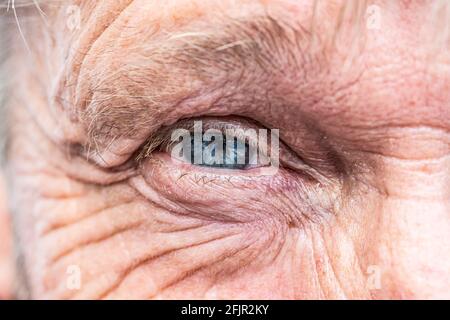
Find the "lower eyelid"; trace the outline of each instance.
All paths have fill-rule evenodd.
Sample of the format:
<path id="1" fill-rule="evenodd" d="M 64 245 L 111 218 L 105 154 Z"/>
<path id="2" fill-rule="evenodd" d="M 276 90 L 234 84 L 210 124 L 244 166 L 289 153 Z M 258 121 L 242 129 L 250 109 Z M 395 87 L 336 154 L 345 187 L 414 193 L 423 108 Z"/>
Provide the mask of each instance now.
<path id="1" fill-rule="evenodd" d="M 156 189 L 165 188 L 165 189 L 176 188 L 173 192 L 184 193 L 187 191 L 198 192 L 214 192 L 214 188 L 219 188 L 223 191 L 233 193 L 244 190 L 250 190 L 265 193 L 267 192 L 280 193 L 293 190 L 299 191 L 298 175 L 282 168 L 274 175 L 261 174 L 265 168 L 256 168 L 248 170 L 222 169 L 217 169 L 197 166 L 172 159 L 167 153 L 161 152 L 157 152 L 143 162 L 140 168 L 140 172 L 149 185 Z M 302 186 L 306 183 L 302 181 Z"/>
<path id="2" fill-rule="evenodd" d="M 224 176 L 217 175 L 217 169 L 212 173 L 208 173 L 198 170 L 194 172 L 190 169 L 171 162 L 170 157 L 164 153 L 158 153 L 141 166 L 141 175 L 130 180 L 131 185 L 148 200 L 173 213 L 183 215 L 220 222 L 238 223 L 255 221 L 267 218 L 271 219 L 275 218 L 298 221 L 305 219 L 305 215 L 312 216 L 318 215 L 314 212 L 325 211 L 321 207 L 313 186 L 308 186 L 306 182 L 299 181 L 299 177 L 284 169 L 274 176 Z M 314 204 L 308 197 L 313 196 L 315 200 Z"/>
<path id="3" fill-rule="evenodd" d="M 263 177 L 275 175 L 271 173 L 266 175 L 266 167 L 251 167 L 247 169 L 238 169 L 218 168 L 193 164 L 187 161 L 178 160 L 171 157 L 170 154 L 163 152 L 154 152 L 150 158 L 146 159 L 146 163 L 152 163 L 156 165 L 160 165 L 167 166 L 167 169 L 172 171 L 177 170 L 180 172 L 180 176 L 203 177 L 208 177 L 212 179 L 221 180 L 225 182 L 236 181 L 240 180 L 249 182 L 251 178 L 254 181 L 259 180 L 257 181 L 267 180 Z M 145 169 L 141 169 L 146 165 L 144 162 L 140 169 L 145 171 Z"/>

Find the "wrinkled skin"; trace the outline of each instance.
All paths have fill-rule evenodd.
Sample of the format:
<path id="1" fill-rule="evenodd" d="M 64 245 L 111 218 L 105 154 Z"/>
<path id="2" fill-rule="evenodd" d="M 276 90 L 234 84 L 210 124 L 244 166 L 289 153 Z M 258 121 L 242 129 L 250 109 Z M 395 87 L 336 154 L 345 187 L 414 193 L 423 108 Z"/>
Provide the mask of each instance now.
<path id="1" fill-rule="evenodd" d="M 306 44 L 284 44 L 291 52 L 271 55 L 272 63 L 262 67 L 250 62 L 235 69 L 214 66 L 220 57 L 194 51 L 205 64 L 201 67 L 188 57 L 173 59 L 166 38 L 188 32 L 208 32 L 209 25 L 217 36 L 231 18 L 250 20 L 268 11 L 274 19 L 293 26 L 307 20 L 313 1 L 219 1 L 173 1 L 163 5 L 155 1 L 102 1 L 83 8 L 81 28 L 72 33 L 65 28 L 64 9 L 54 8 L 49 15 L 50 27 L 39 43 L 32 42 L 33 59 L 20 54 L 15 61 L 21 82 L 15 89 L 9 122 L 13 124 L 7 164 L 8 199 L 24 261 L 22 286 L 31 298 L 236 298 L 291 299 L 450 298 L 450 51 L 428 45 L 420 38 L 430 1 L 402 2 L 390 6 L 380 0 L 383 16 L 381 29 L 364 31 L 365 44 L 346 66 L 352 41 L 350 33 L 343 32 L 337 39 L 339 49 L 310 53 Z M 299 155 L 272 176 L 260 176 L 257 171 L 218 170 L 173 162 L 161 151 L 135 164 L 132 156 L 161 125 L 170 126 L 181 118 L 226 119 L 230 117 L 254 119 L 268 128 L 279 128 L 285 151 Z M 320 30 L 338 13 L 330 2 L 319 11 Z M 101 128 L 130 123 L 135 124 L 131 135 L 120 135 Z M 79 272 L 81 286 L 75 289 L 70 283 Z M 222 58 L 234 54 L 225 47 Z M 131 112 L 120 111 L 123 106 L 134 108 Z M 249 54 L 239 60 L 253 59 Z"/>

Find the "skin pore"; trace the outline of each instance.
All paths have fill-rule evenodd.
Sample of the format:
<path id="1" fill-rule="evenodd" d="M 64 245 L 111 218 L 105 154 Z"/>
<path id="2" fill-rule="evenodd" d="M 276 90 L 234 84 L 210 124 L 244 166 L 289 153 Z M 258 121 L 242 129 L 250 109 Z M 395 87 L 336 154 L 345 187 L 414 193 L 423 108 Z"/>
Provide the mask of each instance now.
<path id="1" fill-rule="evenodd" d="M 45 5 L 45 23 L 37 13 L 20 22 L 29 52 L 18 35 L 12 47 L 14 54 L 8 63 L 14 66 L 15 78 L 8 103 L 9 137 L 5 168 L 7 200 L 16 235 L 20 269 L 16 282 L 21 296 L 32 298 L 113 299 L 121 298 L 246 299 L 293 299 L 450 298 L 450 53 L 447 42 L 440 44 L 428 24 L 434 1 L 373 1 L 382 14 L 379 28 L 368 28 L 358 5 L 347 17 L 341 1 L 201 1 L 175 0 L 166 2 L 137 0 L 103 1 L 82 0 L 73 2 L 80 10 L 80 28 L 67 28 L 67 5 L 56 2 Z M 238 124 L 280 129 L 280 168 L 274 176 L 261 176 L 258 171 L 224 170 L 177 163 L 162 149 L 143 150 L 148 145 L 154 146 L 182 121 L 201 119 L 206 125 L 216 121 L 229 123 L 231 118 Z M 79 287 L 70 285 L 74 275 L 79 275 Z M 148 156 L 136 160 L 136 153 Z"/>

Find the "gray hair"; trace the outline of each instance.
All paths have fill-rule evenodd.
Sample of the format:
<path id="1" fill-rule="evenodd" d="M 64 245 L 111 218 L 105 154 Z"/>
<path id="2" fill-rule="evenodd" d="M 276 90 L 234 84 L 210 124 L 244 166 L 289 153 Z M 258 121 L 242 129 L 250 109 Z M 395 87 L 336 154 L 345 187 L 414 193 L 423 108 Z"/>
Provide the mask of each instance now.
<path id="1" fill-rule="evenodd" d="M 13 70 L 11 70 L 11 65 L 9 62 L 11 56 L 13 36 L 16 34 L 10 31 L 14 28 L 23 38 L 22 29 L 19 20 L 19 15 L 22 10 L 30 6 L 34 6 L 40 11 L 39 3 L 43 0 L 0 0 L 0 167 L 5 164 L 7 155 L 7 147 L 9 128 L 10 123 L 8 121 L 8 110 L 7 106 L 12 92 L 11 88 L 13 85 Z"/>
<path id="2" fill-rule="evenodd" d="M 8 64 L 7 62 L 9 54 L 8 53 L 10 47 L 9 42 L 9 33 L 6 31 L 8 23 L 4 17 L 3 10 L 0 5 L 0 39 L 1 43 L 0 48 L 0 164 L 4 164 L 6 155 L 6 147 L 7 135 L 8 131 L 7 128 L 8 124 L 7 119 L 7 114 L 6 108 L 9 89 L 8 91 L 9 86 L 7 77 L 8 71 L 7 73 Z"/>
<path id="3" fill-rule="evenodd" d="M 7 105 L 11 96 L 11 87 L 13 83 L 11 75 L 13 75 L 9 61 L 11 56 L 10 52 L 12 43 L 12 27 L 22 35 L 22 31 L 19 22 L 19 13 L 25 8 L 33 5 L 39 8 L 39 3 L 43 0 L 0 0 L 0 165 L 4 165 L 7 155 L 9 126 Z"/>

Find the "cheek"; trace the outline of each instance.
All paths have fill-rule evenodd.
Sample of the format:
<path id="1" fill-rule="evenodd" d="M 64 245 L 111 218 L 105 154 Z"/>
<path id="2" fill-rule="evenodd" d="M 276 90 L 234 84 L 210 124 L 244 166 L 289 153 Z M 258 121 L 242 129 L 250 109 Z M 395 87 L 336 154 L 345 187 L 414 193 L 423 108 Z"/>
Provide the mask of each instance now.
<path id="1" fill-rule="evenodd" d="M 12 269 L 12 240 L 11 242 L 12 237 L 10 227 L 10 220 L 8 215 L 6 201 L 6 197 L 4 193 L 4 189 L 2 173 L 0 171 L 0 299 L 7 299 L 11 298 L 11 279 L 13 278 Z"/>
<path id="2" fill-rule="evenodd" d="M 383 210 L 379 213 L 379 245 L 371 251 L 377 254 L 377 260 L 383 272 L 383 288 L 389 288 L 392 295 L 404 299 L 446 299 L 449 295 L 450 278 L 448 272 L 450 268 L 450 260 L 447 252 L 450 252 L 450 245 L 448 239 L 450 231 L 450 221 L 448 217 L 449 208 L 447 202 L 425 199 L 418 199 L 414 196 L 402 198 L 393 196 L 383 201 Z M 415 187 L 420 187 L 420 183 L 416 183 Z"/>
<path id="3" fill-rule="evenodd" d="M 20 201 L 21 225 L 28 226 L 22 239 L 34 297 L 87 298 L 124 297 L 149 298 L 163 293 L 164 289 L 181 283 L 195 274 L 210 274 L 204 278 L 212 280 L 217 273 L 227 274 L 251 262 L 262 249 L 263 239 L 256 237 L 251 225 L 241 226 L 204 220 L 176 214 L 153 204 L 136 193 L 134 189 L 125 183 L 107 187 L 89 187 L 69 180 L 34 176 L 36 188 L 33 192 L 23 193 Z M 79 286 L 75 280 L 79 276 Z"/>
<path id="4" fill-rule="evenodd" d="M 325 260 L 326 250 L 315 245 L 311 239 L 319 238 L 319 232 L 307 227 L 301 229 L 289 226 L 284 219 L 280 219 L 275 204 L 271 207 L 272 217 L 267 216 L 271 210 L 261 207 L 257 210 L 245 211 L 246 216 L 253 214 L 254 218 L 247 221 L 233 222 L 183 214 L 146 199 L 128 183 L 120 183 L 107 187 L 88 186 L 65 178 L 45 176 L 28 178 L 27 187 L 33 181 L 34 190 L 22 193 L 20 202 L 20 224 L 28 227 L 22 240 L 34 298 L 203 298 L 207 297 L 275 298 L 311 297 L 318 291 L 318 264 L 322 266 L 329 263 Z M 232 201 L 227 209 L 231 212 Z"/>

